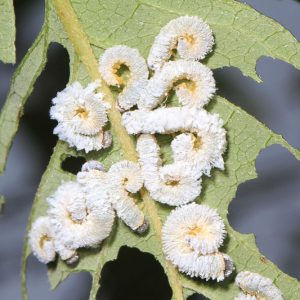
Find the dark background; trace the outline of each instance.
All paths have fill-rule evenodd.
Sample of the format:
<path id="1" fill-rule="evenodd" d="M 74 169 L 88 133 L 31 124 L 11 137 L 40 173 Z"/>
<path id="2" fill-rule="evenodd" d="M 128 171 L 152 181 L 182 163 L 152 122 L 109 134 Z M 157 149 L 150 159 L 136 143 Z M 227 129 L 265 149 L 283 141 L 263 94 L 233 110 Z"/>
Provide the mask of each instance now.
<path id="1" fill-rule="evenodd" d="M 51 133 L 55 124 L 48 116 L 50 101 L 58 91 L 64 88 L 68 79 L 68 55 L 62 47 L 55 45 L 49 49 L 47 66 L 35 85 L 34 90 L 27 103 L 21 125 L 10 154 L 5 175 L 0 177 L 0 194 L 4 194 L 7 202 L 4 213 L 0 218 L 0 300 L 21 299 L 20 273 L 22 245 L 28 216 L 33 198 L 56 141 L 56 137 Z M 275 263 L 286 273 L 300 279 L 300 208 L 299 193 L 300 163 L 296 161 L 288 151 L 278 146 L 272 146 L 261 153 L 257 160 L 257 170 L 259 177 L 240 186 L 236 197 L 230 206 L 229 219 L 232 226 L 237 230 L 244 233 L 256 233 L 257 242 L 261 252 Z M 263 58 L 258 62 L 257 69 L 264 82 L 259 84 L 248 78 L 242 76 L 239 70 L 230 68 L 215 71 L 215 76 L 220 94 L 240 106 L 286 138 L 294 146 L 300 148 L 300 71 L 285 63 L 269 58 Z M 135 249 L 122 248 L 118 260 L 105 266 L 102 276 L 102 287 L 99 293 L 99 300 L 170 300 L 170 289 L 161 267 L 150 254 L 144 254 Z M 35 300 L 62 299 L 87 300 L 91 283 L 89 275 L 84 273 L 72 275 L 53 292 L 49 291 L 49 285 L 47 280 L 46 267 L 31 256 L 29 260 L 28 282 L 30 299 Z M 17 64 L 19 63 L 39 32 L 43 22 L 44 12 L 43 1 L 15 1 L 17 29 Z M 249 0 L 245 2 L 265 14 L 275 19 L 288 29 L 300 40 L 300 2 L 293 0 Z M 0 64 L 0 109 L 4 103 L 15 66 Z M 195 295 L 188 300 L 204 299 Z"/>

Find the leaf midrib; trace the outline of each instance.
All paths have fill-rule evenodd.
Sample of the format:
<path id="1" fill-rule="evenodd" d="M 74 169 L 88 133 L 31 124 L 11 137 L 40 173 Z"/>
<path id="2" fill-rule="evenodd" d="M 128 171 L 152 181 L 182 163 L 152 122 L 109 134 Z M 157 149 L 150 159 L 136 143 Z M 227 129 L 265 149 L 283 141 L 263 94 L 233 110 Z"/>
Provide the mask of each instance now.
<path id="1" fill-rule="evenodd" d="M 55 0 L 53 1 L 55 9 L 74 48 L 83 63 L 87 69 L 88 73 L 92 80 L 100 80 L 101 84 L 99 91 L 104 93 L 107 101 L 112 105 L 108 115 L 111 123 L 114 135 L 119 141 L 124 151 L 124 157 L 129 160 L 133 161 L 137 161 L 137 155 L 133 140 L 127 133 L 121 122 L 121 115 L 116 108 L 114 99 L 108 87 L 101 78 L 96 59 L 94 55 L 87 36 L 84 31 L 73 8 L 68 0 Z M 158 214 L 156 206 L 154 202 L 150 197 L 147 191 L 143 190 L 141 193 L 148 215 L 150 223 L 153 228 L 158 239 L 161 245 L 160 233 L 162 226 L 160 218 Z M 183 292 L 181 282 L 177 271 L 169 261 L 165 260 L 163 261 L 169 276 L 169 282 L 173 292 L 173 299 L 179 300 L 183 300 Z"/>

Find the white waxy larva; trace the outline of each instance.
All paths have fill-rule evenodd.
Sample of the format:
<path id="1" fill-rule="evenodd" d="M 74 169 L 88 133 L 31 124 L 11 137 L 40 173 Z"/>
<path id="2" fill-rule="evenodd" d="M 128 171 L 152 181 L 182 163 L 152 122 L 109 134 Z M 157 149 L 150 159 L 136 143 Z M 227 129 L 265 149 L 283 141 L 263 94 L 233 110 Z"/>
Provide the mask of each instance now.
<path id="1" fill-rule="evenodd" d="M 136 105 L 142 91 L 146 85 L 149 73 L 145 59 L 140 55 L 138 50 L 133 48 L 128 47 L 123 45 L 119 45 L 107 49 L 100 58 L 99 63 L 99 70 L 104 80 L 108 85 L 119 86 L 126 84 L 123 90 L 118 97 L 118 106 L 123 110 L 127 110 Z M 117 74 L 118 71 L 122 65 L 124 65 L 129 68 L 130 74 L 129 80 L 125 83 L 122 77 Z"/>
<path id="2" fill-rule="evenodd" d="M 207 67 L 200 63 L 195 61 L 194 62 L 182 60 L 172 61 L 165 64 L 162 69 L 151 78 L 143 91 L 142 91 L 141 96 L 138 102 L 138 107 L 141 109 L 152 109 L 158 106 L 166 97 L 171 89 L 174 87 L 180 103 L 184 106 L 191 107 L 201 108 L 208 103 L 211 98 L 216 91 L 215 82 L 212 71 Z M 179 83 L 180 80 L 187 80 L 188 82 Z"/>
<path id="3" fill-rule="evenodd" d="M 141 166 L 144 180 L 144 184 L 153 199 L 159 202 L 174 206 L 182 205 L 192 201 L 201 193 L 201 174 L 195 170 L 188 164 L 175 163 L 170 165 L 162 166 L 162 162 L 160 158 L 160 149 L 154 136 L 143 134 L 138 139 L 136 148 L 139 155 L 139 159 Z"/>
<path id="4" fill-rule="evenodd" d="M 244 271 L 237 274 L 235 281 L 236 283 L 242 290 L 246 295 L 249 294 L 256 297 L 256 299 L 275 300 L 284 300 L 281 291 L 273 284 L 272 280 L 261 275 L 260 274 L 248 271 Z"/>
<path id="5" fill-rule="evenodd" d="M 34 254 L 40 262 L 47 264 L 48 263 L 55 260 L 56 254 L 54 243 L 54 238 L 51 229 L 50 218 L 46 216 L 42 217 L 39 217 L 32 225 L 31 229 L 29 233 L 29 243 Z"/>
<path id="6" fill-rule="evenodd" d="M 206 205 L 201 205 L 194 203 L 192 203 L 187 205 L 177 208 L 171 212 L 166 221 L 163 228 L 163 234 L 164 248 L 167 253 L 176 252 L 180 251 L 181 248 L 184 253 L 188 249 L 193 250 L 197 253 L 202 255 L 215 253 L 223 243 L 226 233 L 224 222 L 219 215 L 216 210 Z"/>
<path id="7" fill-rule="evenodd" d="M 51 197 L 47 199 L 49 204 L 48 214 L 51 219 L 51 224 L 55 238 L 56 249 L 62 259 L 69 259 L 73 257 L 67 257 L 65 251 L 66 249 L 75 251 L 77 249 L 83 247 L 94 247 L 99 245 L 111 232 L 114 221 L 115 214 L 110 204 L 107 200 L 97 196 L 97 199 L 92 198 L 90 194 L 86 194 L 80 184 L 76 182 L 66 182 L 59 186 L 55 193 Z"/>
<path id="8" fill-rule="evenodd" d="M 167 218 L 163 227 L 162 232 L 163 250 L 167 258 L 181 271 L 192 277 L 199 277 L 207 280 L 211 279 L 221 281 L 232 273 L 234 268 L 232 260 L 228 255 L 218 252 L 218 248 L 222 245 L 226 233 L 224 225 L 220 217 L 215 210 L 205 205 L 200 205 L 193 203 L 174 209 Z"/>
<path id="9" fill-rule="evenodd" d="M 57 94 L 57 96 L 52 100 L 53 104 L 50 110 L 50 117 L 59 121 L 53 132 L 59 136 L 59 138 L 78 150 L 84 150 L 87 152 L 94 150 L 98 150 L 109 147 L 111 143 L 111 137 L 109 132 L 103 129 L 108 120 L 107 115 L 107 109 L 109 109 L 109 104 L 103 101 L 103 95 L 100 93 L 96 93 L 95 90 L 100 84 L 96 81 L 83 88 L 79 82 L 75 82 Z"/>
<path id="10" fill-rule="evenodd" d="M 172 20 L 160 30 L 160 32 L 156 37 L 154 42 L 150 50 L 147 61 L 150 68 L 155 71 L 159 70 L 163 66 L 165 62 L 169 60 L 172 55 L 172 51 L 177 47 L 177 52 L 182 59 L 189 60 L 199 60 L 204 58 L 212 49 L 214 42 L 213 34 L 209 26 L 201 19 L 195 16 L 183 16 Z"/>
<path id="11" fill-rule="evenodd" d="M 223 154 L 226 148 L 226 130 L 222 127 L 223 121 L 217 114 L 210 114 L 203 110 L 193 109 L 182 107 L 171 107 L 169 108 L 159 108 L 152 111 L 137 110 L 124 113 L 122 117 L 122 122 L 129 134 L 137 134 L 144 133 L 153 134 L 157 133 L 164 134 L 179 132 L 191 132 L 178 135 L 171 143 L 174 161 L 189 165 L 193 164 L 193 168 L 199 172 L 209 175 L 212 167 L 216 167 L 220 169 L 224 168 Z"/>
<path id="12" fill-rule="evenodd" d="M 147 222 L 142 212 L 134 202 L 134 198 L 130 197 L 129 193 L 135 193 L 139 191 L 143 185 L 143 180 L 140 168 L 138 164 L 128 161 L 121 161 L 112 165 L 108 172 L 109 182 L 109 192 L 111 196 L 112 204 L 117 214 L 124 222 L 127 225 L 134 230 L 140 233 L 148 229 Z"/>

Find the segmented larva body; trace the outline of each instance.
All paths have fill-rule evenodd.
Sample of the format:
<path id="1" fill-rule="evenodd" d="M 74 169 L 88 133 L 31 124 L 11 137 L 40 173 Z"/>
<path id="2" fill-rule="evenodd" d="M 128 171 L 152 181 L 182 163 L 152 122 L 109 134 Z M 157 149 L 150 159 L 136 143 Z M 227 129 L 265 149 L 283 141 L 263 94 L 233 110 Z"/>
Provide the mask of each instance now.
<path id="1" fill-rule="evenodd" d="M 59 186 L 55 193 L 47 199 L 49 204 L 48 214 L 51 219 L 51 224 L 55 237 L 55 246 L 57 251 L 63 260 L 68 260 L 73 257 L 68 257 L 68 253 L 65 253 L 65 249 L 75 252 L 76 249 L 83 247 L 94 247 L 99 245 L 110 233 L 114 222 L 115 214 L 110 204 L 105 197 L 101 198 L 99 195 L 95 198 L 91 197 L 91 194 L 86 194 L 80 184 L 76 182 L 66 182 Z"/>
<path id="2" fill-rule="evenodd" d="M 136 105 L 138 100 L 140 96 L 141 91 L 146 86 L 149 73 L 145 59 L 140 55 L 137 49 L 136 49 L 121 45 L 119 45 L 107 49 L 100 58 L 99 63 L 99 70 L 103 78 L 108 85 L 117 86 L 121 86 L 126 85 L 123 90 L 118 97 L 118 103 L 119 107 L 123 110 L 127 110 Z M 118 75 L 118 71 L 122 65 L 124 65 L 129 68 L 130 73 L 130 77 L 126 83 L 124 81 L 122 77 Z"/>
<path id="3" fill-rule="evenodd" d="M 153 77 L 149 81 L 142 93 L 138 103 L 139 109 L 152 109 L 159 105 L 173 87 L 175 88 L 179 101 L 183 106 L 201 108 L 206 105 L 213 95 L 216 89 L 213 74 L 211 70 L 199 62 L 193 61 L 177 60 L 179 61 L 171 61 L 165 64 L 159 72 L 155 73 Z M 187 82 L 178 83 L 182 80 L 187 80 Z"/>
<path id="4" fill-rule="evenodd" d="M 168 217 L 163 228 L 163 234 L 164 248 L 167 253 L 178 251 L 178 247 L 182 247 L 183 250 L 193 250 L 202 255 L 211 254 L 217 252 L 219 247 L 222 245 L 226 234 L 225 226 L 223 221 L 216 210 L 206 205 L 201 205 L 194 203 L 193 203 L 174 209 Z"/>
<path id="5" fill-rule="evenodd" d="M 234 267 L 231 259 L 228 255 L 218 252 L 218 248 L 222 245 L 226 234 L 224 223 L 215 210 L 205 205 L 200 205 L 193 203 L 174 209 L 167 218 L 162 230 L 163 250 L 167 258 L 181 271 L 192 277 L 199 277 L 207 280 L 211 279 L 219 281 L 230 275 Z"/>
<path id="6" fill-rule="evenodd" d="M 138 164 L 128 161 L 121 161 L 112 165 L 108 172 L 109 182 L 109 191 L 113 207 L 116 211 L 117 214 L 124 222 L 127 225 L 132 229 L 140 233 L 144 232 L 148 227 L 148 223 L 145 218 L 142 212 L 134 202 L 134 199 L 128 193 L 136 193 L 142 188 L 143 184 L 143 180 L 140 168 Z"/>
<path id="7" fill-rule="evenodd" d="M 55 260 L 56 254 L 54 243 L 54 238 L 51 229 L 50 218 L 46 216 L 42 217 L 39 217 L 32 225 L 31 229 L 29 233 L 29 243 L 34 254 L 40 262 L 45 263 L 45 264 Z"/>
<path id="8" fill-rule="evenodd" d="M 137 134 L 144 133 L 153 134 L 157 133 L 164 134 L 179 132 L 190 132 L 178 135 L 172 142 L 173 157 L 175 162 L 183 163 L 192 167 L 199 172 L 209 175 L 211 168 L 216 167 L 222 169 L 224 168 L 223 154 L 226 148 L 226 132 L 222 126 L 224 121 L 216 114 L 210 114 L 203 110 L 194 109 L 183 107 L 171 107 L 169 108 L 159 108 L 152 111 L 137 110 L 124 113 L 122 117 L 122 122 L 129 134 Z"/>
<path id="9" fill-rule="evenodd" d="M 154 136 L 143 134 L 138 138 L 136 147 L 138 154 L 144 180 L 144 184 L 153 199 L 159 202 L 174 206 L 185 204 L 194 200 L 201 193 L 201 180 L 200 178 L 201 174 L 188 165 L 176 163 L 170 165 L 162 166 L 162 162 L 160 158 L 160 149 Z"/>
<path id="10" fill-rule="evenodd" d="M 100 93 L 95 93 L 95 89 L 99 86 L 98 82 L 91 83 L 84 89 L 79 82 L 75 82 L 62 91 L 58 93 L 56 97 L 52 100 L 53 104 L 50 110 L 50 118 L 58 120 L 58 124 L 54 130 L 54 134 L 57 134 L 60 139 L 66 142 L 71 146 L 75 146 L 77 150 L 84 150 L 88 152 L 92 150 L 98 150 L 109 147 L 111 143 L 111 136 L 109 131 L 104 131 L 104 127 L 108 121 L 107 116 L 107 109 L 110 107 L 109 104 L 103 101 L 103 95 Z"/>
<path id="11" fill-rule="evenodd" d="M 150 50 L 147 61 L 150 68 L 155 71 L 159 70 L 171 57 L 174 49 L 176 49 L 181 58 L 187 60 L 199 60 L 204 58 L 212 49 L 214 42 L 212 31 L 206 23 L 196 16 L 183 16 L 172 20 L 160 30 L 160 32 L 156 37 L 154 42 Z"/>
<path id="12" fill-rule="evenodd" d="M 246 271 L 238 273 L 235 280 L 236 283 L 242 290 L 246 295 L 248 294 L 257 297 L 254 299 L 277 300 L 284 300 L 281 292 L 273 283 L 271 279 L 264 277 L 257 273 Z M 238 299 L 240 298 L 235 298 Z"/>
<path id="13" fill-rule="evenodd" d="M 113 164 L 108 172 L 105 172 L 102 164 L 96 161 L 89 161 L 82 166 L 82 171 L 77 174 L 77 181 L 81 184 L 84 191 L 87 195 L 87 197 L 93 199 L 93 201 L 100 201 L 104 199 L 123 221 L 128 226 L 135 231 L 139 233 L 146 231 L 148 227 L 148 223 L 142 212 L 134 202 L 133 198 L 128 193 L 135 193 L 139 191 L 143 185 L 143 181 L 139 165 L 129 161 L 123 161 Z"/>

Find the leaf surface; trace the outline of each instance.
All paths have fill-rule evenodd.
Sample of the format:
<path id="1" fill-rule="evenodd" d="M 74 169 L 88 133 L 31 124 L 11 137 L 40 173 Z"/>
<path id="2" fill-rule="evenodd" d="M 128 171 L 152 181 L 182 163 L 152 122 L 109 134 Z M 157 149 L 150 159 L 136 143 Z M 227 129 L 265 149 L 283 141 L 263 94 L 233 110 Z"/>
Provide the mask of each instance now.
<path id="1" fill-rule="evenodd" d="M 256 61 L 264 55 L 283 60 L 300 69 L 300 45 L 289 32 L 276 22 L 261 15 L 252 8 L 231 0 L 223 1 L 215 0 L 189 1 L 136 1 L 132 0 L 124 1 L 105 0 L 101 1 L 71 1 L 74 14 L 62 9 L 69 1 L 55 0 L 55 8 L 52 2 L 46 2 L 46 18 L 42 31 L 20 65 L 13 78 L 7 101 L 0 115 L 0 170 L 4 170 L 7 154 L 18 127 L 18 123 L 25 103 L 32 90 L 34 83 L 46 64 L 47 50 L 51 42 L 58 42 L 68 50 L 70 61 L 70 82 L 77 80 L 84 84 L 98 76 L 93 68 L 100 54 L 108 47 L 118 44 L 123 44 L 138 48 L 145 58 L 155 36 L 168 21 L 181 15 L 197 15 L 206 21 L 212 27 L 216 41 L 215 49 L 204 63 L 213 69 L 228 66 L 237 67 L 246 75 L 256 80 L 260 80 L 255 71 Z M 280 144 L 300 159 L 300 152 L 292 147 L 279 135 L 273 132 L 257 120 L 224 98 L 215 96 L 207 108 L 211 112 L 219 113 L 224 121 L 227 132 L 228 148 L 225 158 L 225 172 L 214 170 L 212 176 L 204 178 L 202 192 L 197 202 L 204 203 L 216 208 L 225 221 L 229 235 L 221 250 L 227 253 L 233 258 L 237 272 L 246 269 L 260 273 L 274 280 L 276 284 L 283 292 L 285 299 L 300 299 L 300 285 L 297 280 L 285 274 L 275 265 L 260 254 L 253 235 L 240 234 L 231 228 L 227 220 L 228 206 L 235 196 L 239 184 L 256 177 L 255 161 L 261 150 L 273 144 Z M 112 234 L 99 249 L 80 251 L 81 259 L 77 266 L 70 267 L 60 260 L 49 268 L 49 278 L 53 289 L 73 272 L 89 272 L 93 278 L 90 296 L 90 300 L 95 299 L 99 286 L 99 281 L 104 264 L 117 258 L 120 247 L 126 245 L 153 254 L 165 269 L 174 291 L 174 281 L 180 283 L 177 287 L 186 297 L 195 292 L 203 294 L 211 299 L 232 299 L 238 294 L 233 275 L 222 283 L 206 282 L 189 278 L 176 272 L 175 280 L 161 251 L 160 235 L 155 222 L 151 224 L 149 233 L 141 237 L 133 233 L 121 222 L 117 221 Z M 61 181 L 74 179 L 74 175 L 62 170 L 61 163 L 67 156 L 83 156 L 87 159 L 96 159 L 104 163 L 106 169 L 113 163 L 128 157 L 118 131 L 113 131 L 114 146 L 107 150 L 86 155 L 69 148 L 64 142 L 58 142 L 41 182 L 34 201 L 27 229 L 37 217 L 45 214 L 47 209 L 46 199 L 60 185 Z M 152 218 L 161 223 L 170 212 L 170 208 L 153 202 L 153 210 L 157 215 Z M 26 264 L 30 249 L 26 238 L 22 268 L 23 294 L 26 299 Z M 162 157 L 166 162 L 170 161 L 170 137 L 160 137 Z M 140 200 L 139 204 L 148 216 L 150 202 Z M 178 294 L 174 293 L 173 299 L 179 300 Z M 88 52 L 91 43 L 93 52 Z M 175 96 L 171 101 L 177 102 Z M 72 28 L 74 35 L 68 28 Z"/>
<path id="2" fill-rule="evenodd" d="M 15 48 L 15 38 L 16 34 L 15 23 L 15 16 L 14 11 L 13 0 L 0 0 L 0 56 L 0 60 L 6 63 L 15 63 L 16 59 Z"/>

